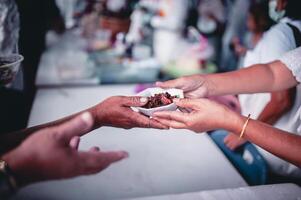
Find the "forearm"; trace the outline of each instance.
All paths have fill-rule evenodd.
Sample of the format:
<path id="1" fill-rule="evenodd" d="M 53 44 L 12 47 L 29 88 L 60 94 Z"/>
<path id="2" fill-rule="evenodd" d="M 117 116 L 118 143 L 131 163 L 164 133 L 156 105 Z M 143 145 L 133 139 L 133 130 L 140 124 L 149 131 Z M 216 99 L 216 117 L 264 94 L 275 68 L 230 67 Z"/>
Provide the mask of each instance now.
<path id="1" fill-rule="evenodd" d="M 271 93 L 271 99 L 270 101 L 265 107 L 259 116 L 257 120 L 266 123 L 270 125 L 274 125 L 282 116 L 292 109 L 294 103 L 296 91 L 296 87 L 292 88 L 292 89 L 279 92 L 275 92 Z"/>
<path id="2" fill-rule="evenodd" d="M 244 134 L 244 139 L 245 139 L 259 146 L 277 156 L 300 167 L 301 167 L 301 137 L 288 132 L 282 131 L 264 123 L 254 120 L 250 120 L 247 126 L 246 130 Z M 243 117 L 231 111 L 230 121 L 223 127 L 226 129 L 234 133 L 239 134 L 241 131 L 243 126 L 246 121 L 246 117 Z"/>
<path id="3" fill-rule="evenodd" d="M 208 96 L 222 95 L 231 94 L 241 94 L 252 93 L 269 92 L 282 90 L 290 88 L 298 84 L 291 72 L 286 66 L 279 61 L 267 64 L 259 64 L 233 72 L 209 75 L 205 76 L 205 80 L 207 85 L 208 92 Z"/>
<path id="4" fill-rule="evenodd" d="M 51 127 L 59 125 L 67 121 L 82 113 L 87 111 L 91 113 L 94 119 L 94 124 L 93 129 L 99 128 L 102 125 L 97 117 L 97 111 L 96 107 L 92 107 L 88 109 L 72 115 L 66 117 L 52 122 L 47 123 L 32 127 L 28 128 L 18 131 L 10 133 L 7 133 L 0 136 L 1 140 L 0 141 L 0 155 L 2 155 L 18 146 L 22 141 L 32 134 L 42 129 Z"/>

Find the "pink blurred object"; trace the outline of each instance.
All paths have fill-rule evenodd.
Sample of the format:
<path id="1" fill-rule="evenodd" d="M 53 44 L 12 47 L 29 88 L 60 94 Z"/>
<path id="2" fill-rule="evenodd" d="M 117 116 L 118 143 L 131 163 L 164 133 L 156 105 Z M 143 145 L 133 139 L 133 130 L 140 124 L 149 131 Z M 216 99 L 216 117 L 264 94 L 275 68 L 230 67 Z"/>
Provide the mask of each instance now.
<path id="1" fill-rule="evenodd" d="M 215 101 L 226 106 L 232 110 L 240 114 L 241 112 L 241 107 L 239 101 L 237 97 L 233 95 L 224 95 L 226 96 L 221 96 L 209 97 L 208 99 Z"/>
<path id="2" fill-rule="evenodd" d="M 139 93 L 145 90 L 146 89 L 150 88 L 155 87 L 155 84 L 151 83 L 152 84 L 139 84 L 135 87 L 134 91 L 136 92 L 134 93 Z"/>

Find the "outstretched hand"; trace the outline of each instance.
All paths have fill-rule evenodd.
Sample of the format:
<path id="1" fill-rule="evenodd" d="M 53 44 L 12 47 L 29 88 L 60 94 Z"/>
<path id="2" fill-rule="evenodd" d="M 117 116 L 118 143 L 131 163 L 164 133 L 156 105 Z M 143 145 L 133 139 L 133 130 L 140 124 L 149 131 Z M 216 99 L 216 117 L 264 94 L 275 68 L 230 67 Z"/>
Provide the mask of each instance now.
<path id="1" fill-rule="evenodd" d="M 137 127 L 144 128 L 168 129 L 168 127 L 157 121 L 151 118 L 145 116 L 137 112 L 133 111 L 131 107 L 141 107 L 147 103 L 147 98 L 143 97 L 133 96 L 134 97 L 114 96 L 116 97 L 111 97 L 94 107 L 95 113 L 94 113 L 96 120 L 100 126 L 110 126 L 128 129 Z"/>
<path id="2" fill-rule="evenodd" d="M 209 88 L 208 87 L 207 80 L 206 82 L 205 76 L 197 75 L 191 75 L 193 76 L 188 76 L 182 77 L 177 79 L 164 82 L 158 82 L 157 81 L 156 86 L 163 88 L 173 88 L 182 89 L 186 98 L 190 98 L 194 99 L 198 98 L 207 97 Z"/>
<path id="3" fill-rule="evenodd" d="M 188 129 L 198 133 L 221 128 L 225 128 L 229 119 L 230 115 L 228 115 L 231 111 L 227 108 L 219 104 L 214 102 L 207 99 L 175 99 L 174 101 L 180 109 L 190 110 L 192 112 L 166 111 L 162 112 L 158 112 L 154 114 L 154 119 L 158 120 L 161 123 L 169 127 L 177 129 Z"/>
<path id="4" fill-rule="evenodd" d="M 3 159 L 6 161 L 16 176 L 17 182 L 20 186 L 26 185 L 30 183 L 47 180 L 69 178 L 77 176 L 98 173 L 106 168 L 111 164 L 129 156 L 125 151 L 105 152 L 100 151 L 98 147 L 93 147 L 88 151 L 78 151 L 79 139 L 80 137 L 90 131 L 93 125 L 93 119 L 90 113 L 86 112 L 60 125 L 43 129 L 27 138 L 19 147 L 4 155 Z"/>

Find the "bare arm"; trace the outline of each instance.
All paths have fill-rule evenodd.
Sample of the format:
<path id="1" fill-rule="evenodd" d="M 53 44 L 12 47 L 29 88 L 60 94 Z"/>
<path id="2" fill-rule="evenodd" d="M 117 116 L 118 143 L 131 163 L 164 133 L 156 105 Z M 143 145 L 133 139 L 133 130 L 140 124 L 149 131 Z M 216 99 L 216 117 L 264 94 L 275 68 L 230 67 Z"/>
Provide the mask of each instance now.
<path id="1" fill-rule="evenodd" d="M 0 146 L 0 155 L 1 155 L 13 149 L 19 145 L 19 144 L 33 133 L 34 133 L 42 129 L 57 126 L 72 119 L 76 116 L 77 116 L 81 113 L 86 112 L 84 111 L 81 112 L 76 114 L 51 122 L 32 127 L 28 128 L 18 131 L 1 135 Z M 89 111 L 91 114 L 95 113 L 92 108 L 85 111 Z M 100 125 L 95 124 L 95 128 L 96 127 Z"/>
<path id="2" fill-rule="evenodd" d="M 197 75 L 182 77 L 178 79 L 173 80 L 164 82 L 157 82 L 156 85 L 163 88 L 178 88 L 183 90 L 186 98 L 197 98 L 209 96 L 213 96 L 233 94 L 246 94 L 250 93 L 271 92 L 285 90 L 293 87 L 297 85 L 298 83 L 292 73 L 281 61 L 276 61 L 271 63 L 265 64 L 259 64 L 255 65 L 239 70 L 232 72 L 216 74 L 206 75 Z"/>
<path id="3" fill-rule="evenodd" d="M 205 81 L 207 82 L 208 92 L 209 96 L 230 94 L 253 93 L 268 92 L 279 91 L 287 89 L 297 85 L 298 83 L 292 73 L 281 61 L 276 61 L 271 63 L 265 64 L 259 64 L 233 72 L 218 74 L 211 75 L 205 76 Z"/>
<path id="4" fill-rule="evenodd" d="M 143 106 L 147 101 L 147 99 L 138 97 L 123 97 L 111 97 L 97 105 L 79 113 L 75 114 L 59 120 L 37 126 L 12 133 L 8 133 L 0 136 L 0 155 L 18 146 L 21 142 L 33 133 L 45 128 L 48 128 L 59 125 L 79 115 L 80 113 L 87 112 L 91 113 L 94 120 L 93 129 L 96 129 L 102 126 L 111 126 L 129 129 L 135 127 L 142 127 L 153 128 L 166 129 L 167 127 L 154 120 L 133 111 L 130 107 Z"/>
<path id="5" fill-rule="evenodd" d="M 235 134 L 239 135 L 247 118 L 236 113 L 224 106 L 206 99 L 183 99 L 176 102 L 179 107 L 192 110 L 190 113 L 184 113 L 176 111 L 168 111 L 155 113 L 153 117 L 162 123 L 173 128 L 184 129 L 188 129 L 198 133 L 200 133 L 211 130 L 221 129 L 225 129 Z M 245 131 L 243 138 L 259 146 L 275 155 L 288 161 L 300 167 L 301 167 L 301 136 L 282 131 L 264 123 L 254 120 L 250 120 Z"/>
<path id="6" fill-rule="evenodd" d="M 300 155 L 301 147 L 301 137 L 297 135 L 277 129 L 271 126 L 261 122 L 254 120 L 250 120 L 245 133 L 244 138 L 253 143 L 259 146 L 273 154 L 298 166 L 301 167 L 301 153 Z M 229 121 L 225 128 L 235 133 L 240 133 L 242 127 L 246 120 L 246 118 L 238 115 L 236 113 L 232 113 L 232 115 L 236 115 L 235 118 L 238 120 L 233 121 Z"/>
<path id="7" fill-rule="evenodd" d="M 259 116 L 257 120 L 266 123 L 270 125 L 274 125 L 284 114 L 291 110 L 292 106 L 293 108 L 296 93 L 296 89 L 295 87 L 293 88 L 288 90 L 277 92 L 272 92 L 271 94 L 271 98 L 270 102 L 266 105 L 264 109 Z"/>

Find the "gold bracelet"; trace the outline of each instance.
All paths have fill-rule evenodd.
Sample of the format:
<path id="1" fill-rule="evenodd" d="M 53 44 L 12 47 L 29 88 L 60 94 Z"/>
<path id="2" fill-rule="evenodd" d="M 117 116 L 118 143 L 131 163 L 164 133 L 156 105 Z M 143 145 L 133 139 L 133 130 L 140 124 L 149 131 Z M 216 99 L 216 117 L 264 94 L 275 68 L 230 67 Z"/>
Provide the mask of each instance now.
<path id="1" fill-rule="evenodd" d="M 247 119 L 243 126 L 243 127 L 240 133 L 239 139 L 242 139 L 243 137 L 248 124 L 251 116 L 251 114 L 249 114 Z"/>

